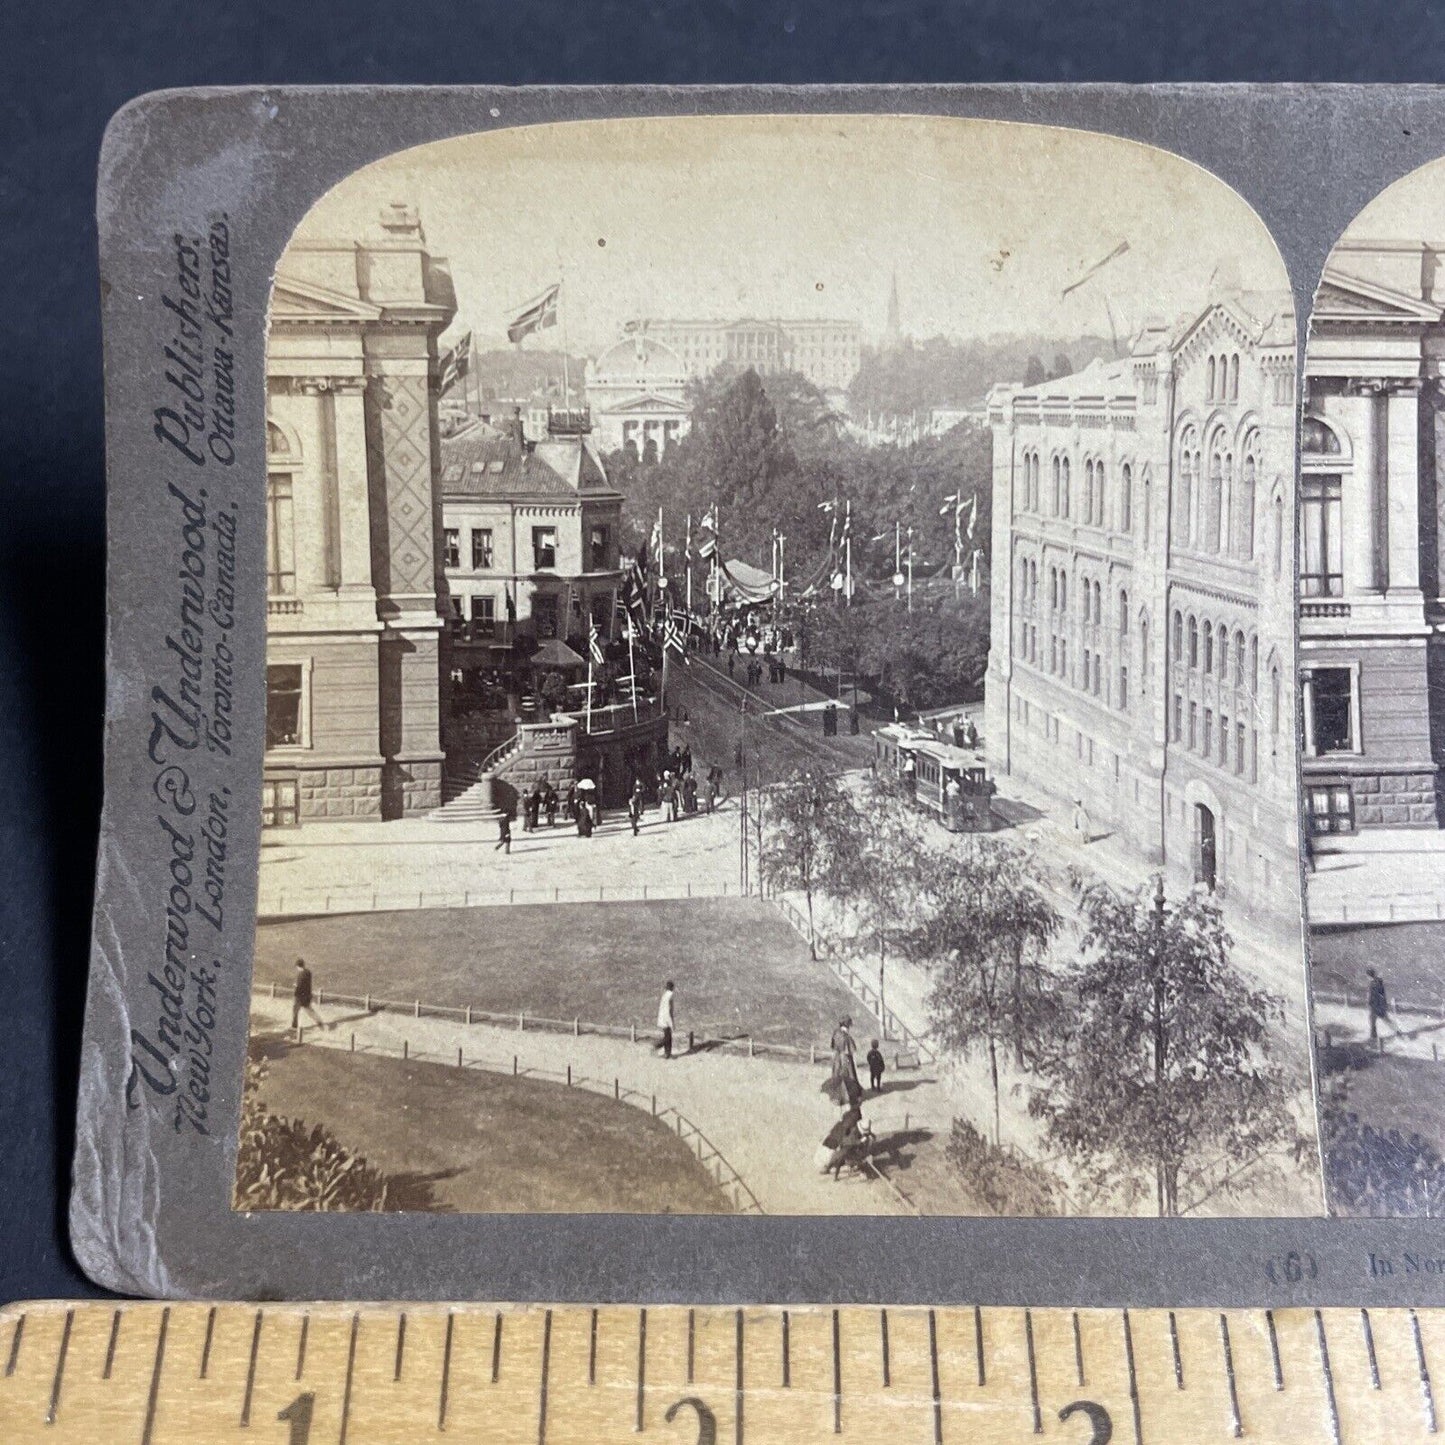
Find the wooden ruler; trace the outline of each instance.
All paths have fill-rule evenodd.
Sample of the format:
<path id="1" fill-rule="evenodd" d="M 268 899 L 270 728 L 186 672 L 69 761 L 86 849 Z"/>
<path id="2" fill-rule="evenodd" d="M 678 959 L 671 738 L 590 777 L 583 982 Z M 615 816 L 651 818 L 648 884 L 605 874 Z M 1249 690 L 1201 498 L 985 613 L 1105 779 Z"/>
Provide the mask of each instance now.
<path id="1" fill-rule="evenodd" d="M 41 1303 L 0 1311 L 0 1440 L 6 1445 L 207 1445 L 212 1442 L 294 1445 L 413 1445 L 431 1440 L 485 1445 L 604 1445 L 647 1437 L 680 1445 L 802 1445 L 838 1440 L 899 1445 L 977 1445 L 1042 1439 L 1086 1445 L 1230 1441 L 1411 1442 L 1434 1436 L 1442 1423 L 1436 1381 L 1445 1382 L 1445 1311 L 1330 1309 L 1136 1311 L 1002 1308 L 450 1306 Z"/>

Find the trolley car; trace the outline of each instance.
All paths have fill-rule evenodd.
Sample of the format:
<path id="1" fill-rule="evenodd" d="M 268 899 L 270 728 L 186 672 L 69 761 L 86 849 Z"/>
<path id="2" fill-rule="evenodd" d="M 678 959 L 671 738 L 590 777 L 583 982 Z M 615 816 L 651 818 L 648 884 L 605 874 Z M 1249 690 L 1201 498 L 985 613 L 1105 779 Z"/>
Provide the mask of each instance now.
<path id="1" fill-rule="evenodd" d="M 997 789 L 974 753 L 939 740 L 934 734 L 895 723 L 875 730 L 875 761 L 880 774 L 892 773 L 904 780 L 917 807 L 933 816 L 951 832 L 990 832 L 995 825 L 990 802 Z"/>

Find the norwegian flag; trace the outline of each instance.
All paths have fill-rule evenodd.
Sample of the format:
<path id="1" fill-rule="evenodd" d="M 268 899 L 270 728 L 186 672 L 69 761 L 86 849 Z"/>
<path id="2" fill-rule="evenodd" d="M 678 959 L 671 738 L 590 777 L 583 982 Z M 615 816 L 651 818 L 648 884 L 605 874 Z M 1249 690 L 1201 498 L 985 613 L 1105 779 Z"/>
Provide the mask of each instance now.
<path id="1" fill-rule="evenodd" d="M 690 665 L 686 643 L 686 632 L 678 625 L 676 613 L 669 613 L 664 620 L 663 641 L 664 649 L 673 651 L 681 658 L 685 665 Z"/>
<path id="2" fill-rule="evenodd" d="M 595 617 L 590 619 L 589 624 L 588 646 L 592 661 L 596 664 L 602 664 L 605 660 L 599 632 Z"/>

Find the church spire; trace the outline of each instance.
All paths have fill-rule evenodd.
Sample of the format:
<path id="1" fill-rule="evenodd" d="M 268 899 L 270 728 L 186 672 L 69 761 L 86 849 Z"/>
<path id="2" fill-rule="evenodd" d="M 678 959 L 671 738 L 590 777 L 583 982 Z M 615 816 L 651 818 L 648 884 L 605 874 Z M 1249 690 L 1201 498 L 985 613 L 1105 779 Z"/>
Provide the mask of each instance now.
<path id="1" fill-rule="evenodd" d="M 892 273 L 888 302 L 887 321 L 885 336 L 885 345 L 891 348 L 897 346 L 901 339 L 900 311 L 898 289 L 897 273 L 895 268 Z"/>

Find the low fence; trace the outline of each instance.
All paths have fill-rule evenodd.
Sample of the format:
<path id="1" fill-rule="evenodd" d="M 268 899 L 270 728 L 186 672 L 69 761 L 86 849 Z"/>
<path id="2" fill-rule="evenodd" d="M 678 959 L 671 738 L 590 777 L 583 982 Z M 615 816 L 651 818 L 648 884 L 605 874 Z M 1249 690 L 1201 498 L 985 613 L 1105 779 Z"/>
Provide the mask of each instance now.
<path id="1" fill-rule="evenodd" d="M 623 1025 L 600 1023 L 579 1018 L 559 1019 L 522 1011 L 502 1013 L 472 1005 L 453 1006 L 429 1003 L 418 1000 L 395 1000 L 369 994 L 358 996 L 316 988 L 312 999 L 318 1008 L 326 1006 L 356 1008 L 367 1014 L 390 1013 L 421 1019 L 430 1018 L 452 1021 L 466 1025 L 488 1025 L 517 1031 L 624 1039 L 633 1044 L 654 1039 L 658 1030 L 634 1023 Z M 749 1058 L 771 1058 L 815 1065 L 829 1061 L 832 1053 L 827 1045 L 811 1044 L 806 1047 L 763 1040 L 744 1034 L 717 1036 L 687 1030 L 688 1051 L 725 1051 Z M 291 997 L 289 988 L 274 983 L 255 989 L 275 1001 Z M 917 1067 L 901 1054 L 894 1057 L 894 1068 Z"/>
<path id="2" fill-rule="evenodd" d="M 521 1065 L 519 1056 L 513 1054 L 509 1071 L 505 1064 L 478 1056 L 468 1056 L 460 1046 L 453 1055 L 414 1049 L 404 1037 L 399 1050 L 372 1042 L 359 1047 L 353 1031 L 346 1046 L 349 1052 L 394 1057 L 412 1061 L 438 1063 L 464 1070 L 468 1068 L 558 1082 L 570 1088 L 579 1088 L 649 1112 L 652 1117 L 668 1125 L 679 1139 L 689 1146 L 699 1162 L 712 1174 L 715 1183 L 726 1193 L 735 1211 L 744 1215 L 765 1213 L 755 1194 L 712 1141 L 691 1120 L 670 1105 L 659 1106 L 657 1095 L 622 1085 L 618 1077 L 609 1080 L 592 1078 L 567 1063 L 564 1071 Z M 341 1042 L 323 1038 L 319 1041 L 323 1047 L 342 1048 Z M 306 1041 L 306 1026 L 297 1026 L 297 1043 Z"/>
<path id="3" fill-rule="evenodd" d="M 849 989 L 877 1018 L 886 1038 L 901 1042 L 903 1050 L 895 1055 L 895 1068 L 915 1068 L 936 1063 L 936 1054 L 881 999 L 877 988 L 847 961 L 837 956 L 825 940 L 816 936 L 816 930 L 811 940 L 819 955 Z M 787 899 L 777 894 L 767 897 L 806 942 L 810 938 L 807 918 Z"/>
<path id="4" fill-rule="evenodd" d="M 501 906 L 533 904 L 659 901 L 745 896 L 738 884 L 685 881 L 677 884 L 661 883 L 526 887 L 484 890 L 391 889 L 334 887 L 330 888 L 282 888 L 273 894 L 261 893 L 258 903 L 259 921 L 308 914 L 414 910 L 438 908 Z"/>
<path id="5" fill-rule="evenodd" d="M 1377 895 L 1366 898 L 1333 900 L 1319 896 L 1321 890 L 1316 885 L 1307 885 L 1309 923 L 1314 926 L 1361 925 L 1445 921 L 1445 897 L 1433 892 L 1401 893 L 1390 895 Z"/>

